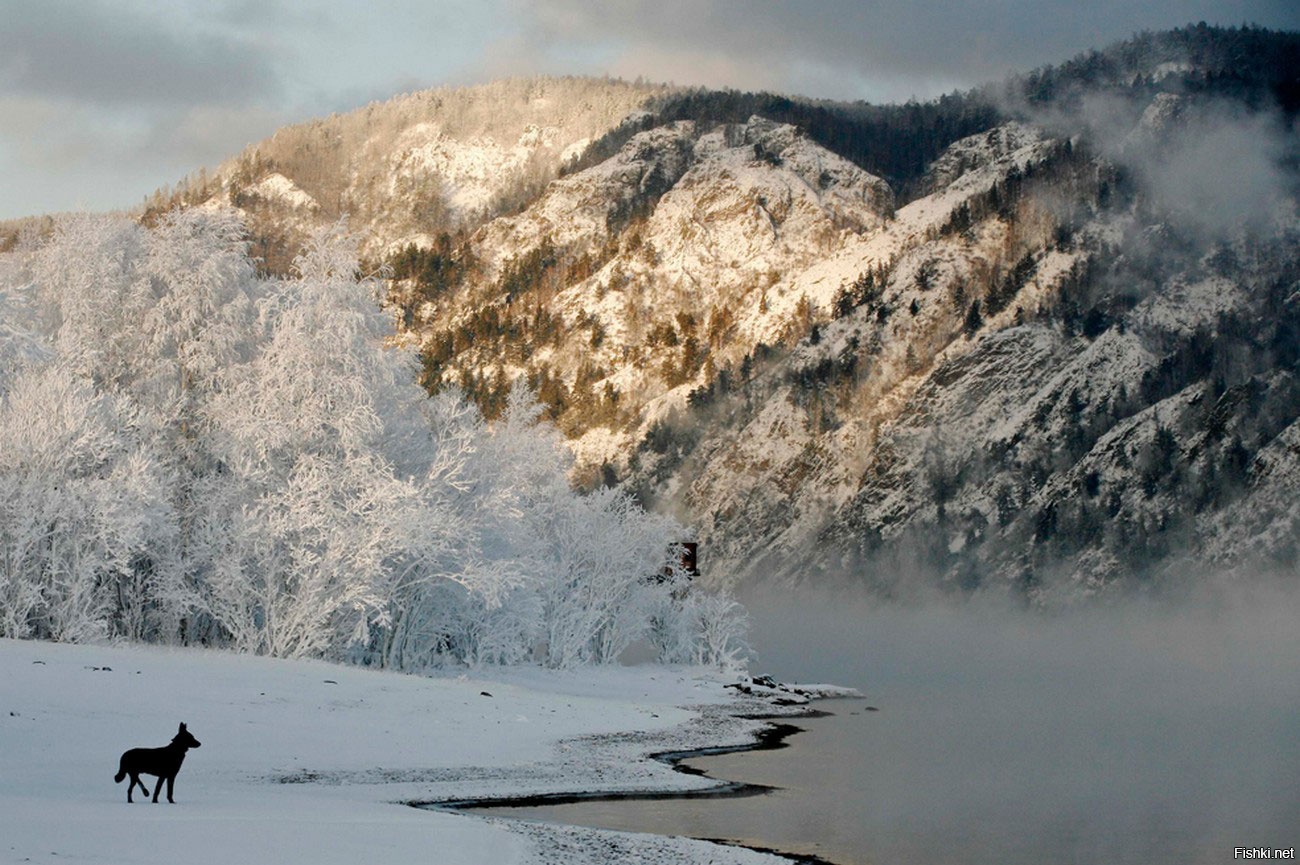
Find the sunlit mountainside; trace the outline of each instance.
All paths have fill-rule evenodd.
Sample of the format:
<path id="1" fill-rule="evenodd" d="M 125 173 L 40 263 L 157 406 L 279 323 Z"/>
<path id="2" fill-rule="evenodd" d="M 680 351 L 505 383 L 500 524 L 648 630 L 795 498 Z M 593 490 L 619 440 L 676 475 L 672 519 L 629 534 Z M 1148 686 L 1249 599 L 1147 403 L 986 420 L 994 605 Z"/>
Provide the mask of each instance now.
<path id="1" fill-rule="evenodd" d="M 382 271 L 400 342 L 419 351 L 426 390 L 461 389 L 494 419 L 516 378 L 529 382 L 577 458 L 571 477 L 580 487 L 618 486 L 696 529 L 707 581 L 850 579 L 888 596 L 994 588 L 1048 604 L 1124 588 L 1295 568 L 1300 549 L 1300 220 L 1297 216 L 1300 38 L 1297 34 L 1197 26 L 1135 38 L 1014 79 L 930 102 L 884 106 L 580 79 L 517 79 L 479 87 L 426 91 L 284 130 L 216 168 L 152 197 L 141 216 L 149 224 L 173 206 L 238 210 L 265 273 L 284 274 L 309 233 L 346 215 L 367 269 Z"/>

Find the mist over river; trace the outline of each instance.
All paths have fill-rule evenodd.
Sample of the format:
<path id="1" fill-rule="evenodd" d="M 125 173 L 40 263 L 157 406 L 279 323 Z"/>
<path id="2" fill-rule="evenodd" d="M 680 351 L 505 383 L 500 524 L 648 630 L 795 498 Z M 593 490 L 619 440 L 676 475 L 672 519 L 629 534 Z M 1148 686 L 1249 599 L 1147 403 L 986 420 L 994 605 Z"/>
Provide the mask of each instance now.
<path id="1" fill-rule="evenodd" d="M 831 682 L 859 687 L 867 699 L 819 702 L 833 716 L 795 721 L 806 731 L 786 739 L 788 748 L 690 760 L 714 777 L 781 787 L 772 794 L 747 798 L 596 802 L 515 810 L 522 816 L 629 830 L 727 839 L 822 857 L 836 863 L 1075 863 L 1230 862 L 1234 846 L 1295 847 L 1300 837 L 1300 594 L 1260 589 L 1233 598 L 1170 605 L 1138 600 L 1107 608 L 1045 614 L 986 603 L 897 607 L 841 598 L 748 598 L 758 659 L 750 667 L 788 681 Z"/>

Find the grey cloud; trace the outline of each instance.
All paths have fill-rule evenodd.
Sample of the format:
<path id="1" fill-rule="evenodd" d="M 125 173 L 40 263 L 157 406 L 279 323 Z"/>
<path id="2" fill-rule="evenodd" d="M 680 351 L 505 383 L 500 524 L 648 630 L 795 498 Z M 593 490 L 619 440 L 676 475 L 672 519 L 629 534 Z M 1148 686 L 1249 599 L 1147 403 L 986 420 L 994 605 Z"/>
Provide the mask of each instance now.
<path id="1" fill-rule="evenodd" d="M 288 3 L 277 0 L 224 0 L 224 2 L 214 3 L 205 10 L 212 20 L 236 29 L 258 32 L 271 28 L 298 31 L 328 31 L 336 26 L 325 8 Z"/>
<path id="2" fill-rule="evenodd" d="M 8 0 L 0 35 L 0 87 L 10 94 L 110 106 L 149 107 L 198 103 L 245 104 L 277 93 L 278 81 L 268 56 L 251 44 L 219 32 L 196 33 L 167 28 L 164 15 L 149 16 L 118 6 L 70 0 Z"/>
<path id="3" fill-rule="evenodd" d="M 94 138 L 80 130 L 80 113 L 76 108 L 40 100 L 0 96 L 0 115 L 6 119 L 0 130 L 0 142 L 6 143 L 28 169 L 49 170 L 85 160 L 96 150 Z M 51 130 L 59 133 L 51 136 Z"/>
<path id="4" fill-rule="evenodd" d="M 824 0 L 815 3 L 781 0 L 730 3 L 719 0 L 620 0 L 593 7 L 581 0 L 542 0 L 518 4 L 529 44 L 539 53 L 562 53 L 580 46 L 603 46 L 614 55 L 610 65 L 623 72 L 621 59 L 639 57 L 645 62 L 644 75 L 692 83 L 762 86 L 792 91 L 811 83 L 836 90 L 806 94 L 837 97 L 890 98 L 910 91 L 921 97 L 933 96 L 954 84 L 971 85 L 1015 71 L 1060 61 L 1078 52 L 1127 37 L 1136 30 L 1169 28 L 1204 19 L 1211 23 L 1238 24 L 1246 20 L 1273 27 L 1296 27 L 1300 17 L 1291 3 L 1157 0 L 1142 4 L 1109 0 L 1091 3 L 1027 0 L 954 0 L 947 2 Z M 691 64 L 704 57 L 728 61 L 738 80 L 691 82 L 691 72 L 716 75 L 717 70 Z"/>
<path id="5" fill-rule="evenodd" d="M 284 121 L 278 110 L 259 108 L 230 108 L 222 106 L 196 106 L 169 114 L 151 127 L 143 140 L 123 153 L 123 157 L 144 166 L 161 162 L 177 164 L 190 171 L 195 165 L 214 164 L 239 152 L 244 146 L 271 135 Z"/>
<path id="6" fill-rule="evenodd" d="M 271 134 L 282 122 L 276 111 L 264 108 L 196 105 L 161 109 L 125 123 L 115 121 L 112 110 L 45 100 L 0 98 L 0 115 L 7 119 L 0 131 L 0 144 L 6 144 L 28 171 L 65 177 L 91 169 L 152 175 L 156 186 L 175 179 L 199 166 L 213 164 L 238 152 L 243 146 Z"/>

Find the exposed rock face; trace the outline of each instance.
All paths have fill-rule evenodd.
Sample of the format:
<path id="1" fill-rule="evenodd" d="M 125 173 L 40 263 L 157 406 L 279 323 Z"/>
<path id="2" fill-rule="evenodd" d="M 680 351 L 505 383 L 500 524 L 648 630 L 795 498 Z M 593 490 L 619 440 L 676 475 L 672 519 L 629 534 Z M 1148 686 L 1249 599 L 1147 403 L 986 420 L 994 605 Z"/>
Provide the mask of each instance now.
<path id="1" fill-rule="evenodd" d="M 1208 37 L 1193 28 L 1104 66 L 1089 56 L 1023 80 L 1021 107 L 957 135 L 985 113 L 957 99 L 910 133 L 934 155 L 923 175 L 867 171 L 874 145 L 908 154 L 889 124 L 922 115 L 907 107 L 870 127 L 870 108 L 766 100 L 798 123 L 762 114 L 726 114 L 742 97 L 579 80 L 517 82 L 414 96 L 287 132 L 226 168 L 214 199 L 243 207 L 268 250 L 347 210 L 374 261 L 404 261 L 390 294 L 408 340 L 422 347 L 429 387 L 460 386 L 491 413 L 514 378 L 527 377 L 571 440 L 578 483 L 624 483 L 697 527 L 706 580 L 853 578 L 889 595 L 994 587 L 1049 604 L 1137 583 L 1184 580 L 1196 564 L 1226 574 L 1295 567 L 1300 490 L 1300 268 L 1294 170 L 1275 155 L 1295 151 L 1295 131 L 1248 113 L 1212 127 L 1238 91 L 1213 92 L 1214 81 L 1254 81 L 1213 77 L 1200 63 L 1178 46 Z M 1196 137 L 1233 142 L 1221 160 L 1258 168 L 1259 207 L 1238 224 L 1214 213 L 1182 213 L 1150 154 L 1202 157 Z M 1098 122 L 1092 95 L 1106 97 L 1105 124 Z M 1296 52 L 1283 33 L 1274 53 Z"/>
<path id="2" fill-rule="evenodd" d="M 553 182 L 535 203 L 520 214 L 493 220 L 474 233 L 467 248 L 477 267 L 459 293 L 434 299 L 417 310 L 415 332 L 425 334 L 426 346 L 464 328 L 485 304 L 496 304 L 506 318 L 516 309 L 542 307 L 556 318 L 556 332 L 584 338 L 552 340 L 519 357 L 492 340 L 468 341 L 438 374 L 455 383 L 467 375 L 513 377 L 543 364 L 571 390 L 582 387 L 579 402 L 617 394 L 619 424 L 629 435 L 605 437 L 615 450 L 597 449 L 590 458 L 626 464 L 628 436 L 637 437 L 665 412 L 685 406 L 688 393 L 711 380 L 722 363 L 739 363 L 761 340 L 775 341 L 788 333 L 801 302 L 810 321 L 816 303 L 798 283 L 802 275 L 851 239 L 880 231 L 889 221 L 895 207 L 887 183 L 801 136 L 793 127 L 755 117 L 744 123 L 704 128 L 690 121 L 671 123 L 635 135 L 609 160 Z M 505 287 L 506 276 L 541 250 L 554 264 L 535 264 L 521 291 Z M 573 431 L 584 433 L 594 425 L 575 416 Z"/>
<path id="3" fill-rule="evenodd" d="M 691 442 L 683 452 L 644 453 L 638 478 L 691 513 L 719 572 L 734 578 L 848 576 L 890 595 L 996 586 L 1049 603 L 1137 582 L 1182 580 L 1205 564 L 1223 573 L 1289 567 L 1296 557 L 1296 487 L 1297 357 L 1297 222 L 1285 214 L 1265 229 L 1206 242 L 1194 232 L 1143 214 L 1130 203 L 1100 202 L 1106 164 L 1014 128 L 960 142 L 936 163 L 930 194 L 901 208 L 888 228 L 845 245 L 875 250 L 858 265 L 888 259 L 892 264 L 859 305 L 791 348 L 734 394 L 711 397 L 705 432 L 680 426 Z M 1014 204 L 969 220 L 965 214 L 994 186 L 1020 186 Z M 1062 210 L 1077 214 L 1064 238 Z"/>
<path id="4" fill-rule="evenodd" d="M 930 585 L 959 590 L 998 585 L 1046 601 L 1178 572 L 1188 550 L 1215 561 L 1288 560 L 1294 517 L 1282 503 L 1296 470 L 1293 452 L 1275 440 L 1293 425 L 1294 369 L 1276 367 L 1290 336 L 1293 220 L 1282 219 L 1260 234 L 1204 242 L 1141 207 L 1140 190 L 1125 190 L 1121 169 L 1081 148 L 1016 121 L 954 143 L 933 164 L 919 197 L 897 208 L 888 185 L 781 124 L 756 119 L 707 130 L 686 121 L 641 132 L 607 162 L 559 181 L 525 213 L 486 225 L 473 240 L 480 261 L 499 262 L 548 242 L 571 251 L 608 250 L 592 275 L 556 286 L 547 301 L 569 334 L 591 327 L 603 336 L 548 346 L 508 373 L 526 372 L 540 361 L 570 383 L 594 366 L 593 392 L 609 386 L 621 399 L 616 423 L 574 423 L 575 451 L 590 473 L 603 461 L 661 506 L 676 510 L 697 525 L 716 580 L 848 573 L 891 595 Z M 454 361 L 491 369 L 493 356 L 469 350 Z M 1242 496 L 1269 504 L 1242 526 Z M 1150 117 L 1168 107 L 1157 97 L 1137 130 L 1152 135 Z M 691 350 L 706 355 L 703 362 L 671 372 Z M 1258 322 L 1256 339 L 1240 339 L 1245 322 Z M 1261 322 L 1269 308 L 1285 310 L 1282 321 Z"/>

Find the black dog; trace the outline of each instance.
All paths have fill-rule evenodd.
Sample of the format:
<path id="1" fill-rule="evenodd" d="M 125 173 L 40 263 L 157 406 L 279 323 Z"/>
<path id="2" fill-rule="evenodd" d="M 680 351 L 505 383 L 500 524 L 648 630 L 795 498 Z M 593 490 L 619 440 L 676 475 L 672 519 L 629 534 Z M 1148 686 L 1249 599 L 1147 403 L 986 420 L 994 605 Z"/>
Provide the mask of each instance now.
<path id="1" fill-rule="evenodd" d="M 156 803 L 165 780 L 167 785 L 167 801 L 174 804 L 172 795 L 174 781 L 188 749 L 200 747 L 200 743 L 187 731 L 185 723 L 181 723 L 178 732 L 169 745 L 161 748 L 137 748 L 126 751 L 121 757 L 119 770 L 114 779 L 118 784 L 129 774 L 132 782 L 128 787 L 128 803 L 133 802 L 132 793 L 137 783 L 148 796 L 148 788 L 139 778 L 140 773 L 159 777 L 151 800 Z"/>

